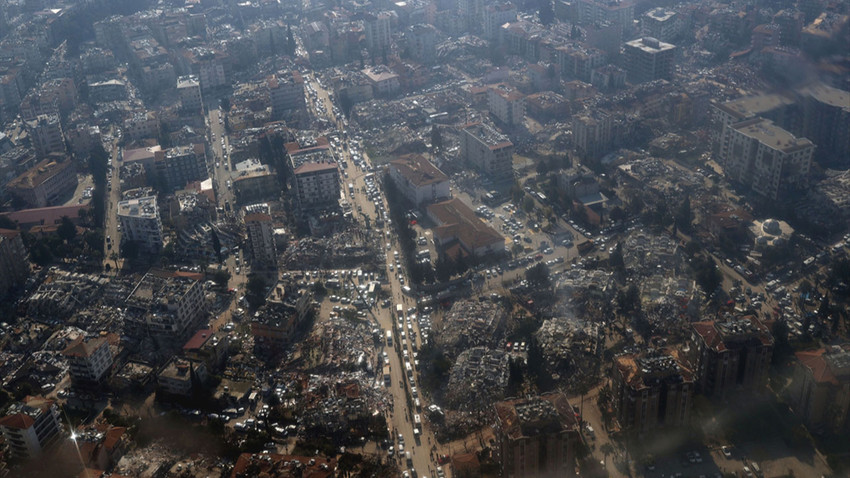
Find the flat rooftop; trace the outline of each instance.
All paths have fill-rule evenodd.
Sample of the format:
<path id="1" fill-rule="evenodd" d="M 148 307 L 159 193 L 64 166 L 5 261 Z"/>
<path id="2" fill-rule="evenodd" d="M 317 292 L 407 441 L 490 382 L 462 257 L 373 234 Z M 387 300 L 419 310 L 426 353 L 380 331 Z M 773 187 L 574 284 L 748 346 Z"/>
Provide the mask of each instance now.
<path id="1" fill-rule="evenodd" d="M 739 123 L 732 126 L 738 132 L 750 138 L 754 139 L 771 148 L 777 150 L 787 153 L 809 147 L 813 147 L 813 143 L 809 140 L 805 138 L 798 138 L 786 130 L 780 127 L 775 125 L 769 120 L 761 118 L 755 119 Z"/>
<path id="2" fill-rule="evenodd" d="M 118 215 L 128 217 L 151 218 L 155 218 L 157 214 L 156 196 L 149 196 L 145 197 L 118 202 Z"/>

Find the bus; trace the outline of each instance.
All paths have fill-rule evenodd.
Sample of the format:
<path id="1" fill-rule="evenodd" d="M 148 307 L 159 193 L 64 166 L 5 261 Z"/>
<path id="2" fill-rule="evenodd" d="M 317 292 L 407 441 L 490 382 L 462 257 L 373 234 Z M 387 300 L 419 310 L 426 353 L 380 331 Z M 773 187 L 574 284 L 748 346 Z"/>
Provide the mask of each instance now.
<path id="1" fill-rule="evenodd" d="M 392 331 L 389 329 L 387 329 L 386 332 L 386 345 L 392 347 L 393 343 L 392 335 Z"/>

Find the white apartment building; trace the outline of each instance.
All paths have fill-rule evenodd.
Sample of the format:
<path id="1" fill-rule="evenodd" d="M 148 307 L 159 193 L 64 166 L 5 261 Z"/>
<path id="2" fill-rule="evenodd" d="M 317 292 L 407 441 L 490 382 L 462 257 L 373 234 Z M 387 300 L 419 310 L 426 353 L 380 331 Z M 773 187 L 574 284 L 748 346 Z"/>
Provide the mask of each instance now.
<path id="1" fill-rule="evenodd" d="M 142 249 L 148 252 L 158 252 L 163 246 L 163 237 L 162 226 L 155 195 L 118 202 L 118 217 L 122 230 L 122 239 L 128 241 L 137 241 Z"/>
<path id="2" fill-rule="evenodd" d="M 177 82 L 177 88 L 181 103 L 181 107 L 184 111 L 198 113 L 203 112 L 203 103 L 200 83 L 197 76 L 192 75 L 178 77 Z"/>
<path id="3" fill-rule="evenodd" d="M 523 124 L 525 117 L 525 96 L 515 88 L 502 84 L 492 86 L 488 90 L 488 108 L 491 114 L 498 118 L 504 125 L 511 126 L 517 126 Z"/>
<path id="4" fill-rule="evenodd" d="M 302 209 L 325 206 L 336 204 L 339 198 L 339 171 L 336 163 L 316 163 L 311 162 L 303 164 L 294 170 L 297 199 Z"/>
<path id="5" fill-rule="evenodd" d="M 807 186 L 815 146 L 810 140 L 796 137 L 789 132 L 775 125 L 769 119 L 755 118 L 728 126 L 728 134 L 724 134 L 723 140 L 729 142 L 721 147 L 724 154 L 720 159 L 725 173 L 730 179 L 744 184 L 752 188 L 754 192 L 771 199 L 777 199 L 786 191 Z"/>
<path id="6" fill-rule="evenodd" d="M 38 116 L 34 119 L 26 121 L 26 128 L 32 145 L 35 150 L 37 157 L 43 158 L 52 153 L 65 153 L 65 141 L 59 116 L 55 114 Z"/>
<path id="7" fill-rule="evenodd" d="M 388 172 L 394 183 L 407 198 L 418 207 L 423 204 L 427 204 L 451 197 L 449 177 L 429 161 L 419 154 L 408 154 L 390 162 Z"/>
<path id="8" fill-rule="evenodd" d="M 125 119 L 123 127 L 123 132 L 126 137 L 132 140 L 136 140 L 148 138 L 157 138 L 160 131 L 159 121 L 155 112 L 151 111 L 139 111 L 134 113 L 129 117 Z"/>
<path id="9" fill-rule="evenodd" d="M 59 417 L 60 413 L 54 402 L 38 396 L 28 396 L 21 402 L 11 406 L 7 415 L 0 420 L 0 429 L 13 456 L 23 459 L 38 457 L 59 438 L 61 429 Z"/>
<path id="10" fill-rule="evenodd" d="M 483 9 L 483 24 L 484 39 L 493 40 L 497 38 L 499 34 L 501 26 L 509 22 L 515 22 L 517 19 L 517 9 L 511 2 L 501 2 L 501 3 L 489 5 Z"/>
<path id="11" fill-rule="evenodd" d="M 374 15 L 370 15 L 363 21 L 365 33 L 367 49 L 374 54 L 379 54 L 385 51 L 389 52 L 390 48 L 392 31 L 391 24 L 394 13 L 390 12 L 381 12 Z"/>
<path id="12" fill-rule="evenodd" d="M 244 219 L 253 262 L 258 266 L 266 265 L 272 268 L 277 262 L 277 255 L 276 246 L 274 238 L 274 230 L 272 218 L 269 213 L 269 208 L 267 204 L 257 204 L 246 206 Z"/>
<path id="13" fill-rule="evenodd" d="M 202 283 L 198 278 L 176 272 L 155 269 L 151 269 L 136 286 L 126 301 L 125 327 L 128 334 L 135 337 L 144 336 L 152 336 L 159 340 L 172 344 L 182 342 L 193 332 L 206 312 Z"/>
<path id="14" fill-rule="evenodd" d="M 112 365 L 113 361 L 108 342 L 105 338 L 100 337 L 89 340 L 80 337 L 69 345 L 62 353 L 68 360 L 72 382 L 76 386 L 96 385 L 102 382 L 106 377 Z"/>
<path id="15" fill-rule="evenodd" d="M 513 164 L 512 159 L 514 150 L 514 146 L 508 138 L 490 126 L 482 123 L 473 123 L 464 127 L 460 139 L 461 157 L 493 180 L 503 180 L 513 177 Z"/>
<path id="16" fill-rule="evenodd" d="M 283 74 L 273 75 L 267 79 L 266 84 L 272 109 L 272 117 L 276 119 L 281 118 L 286 111 L 294 110 L 304 108 L 305 104 L 304 84 L 304 80 L 300 73 L 294 70 Z"/>
<path id="17" fill-rule="evenodd" d="M 680 15 L 674 10 L 663 7 L 658 7 L 645 12 L 641 17 L 641 34 L 645 36 L 656 38 L 662 41 L 670 41 L 675 39 L 681 33 L 683 26 L 683 22 Z"/>

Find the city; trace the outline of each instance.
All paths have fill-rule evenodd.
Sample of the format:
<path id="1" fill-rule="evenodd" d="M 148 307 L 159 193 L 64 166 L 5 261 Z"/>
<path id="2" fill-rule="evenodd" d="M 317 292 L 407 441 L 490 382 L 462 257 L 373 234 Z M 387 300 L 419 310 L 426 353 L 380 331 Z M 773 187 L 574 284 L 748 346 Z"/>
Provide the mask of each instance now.
<path id="1" fill-rule="evenodd" d="M 850 475 L 850 46 L 850 2 L 821 0 L 548 0 L 260 1 L 0 0 L 0 419 L 0 477 L 281 478 L 841 477 Z"/>

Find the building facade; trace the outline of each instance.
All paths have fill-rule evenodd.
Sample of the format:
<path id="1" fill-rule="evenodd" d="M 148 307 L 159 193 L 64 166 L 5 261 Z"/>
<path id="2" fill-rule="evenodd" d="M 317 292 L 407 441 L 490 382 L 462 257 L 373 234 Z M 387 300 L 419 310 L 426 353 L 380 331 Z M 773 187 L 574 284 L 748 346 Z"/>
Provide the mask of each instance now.
<path id="1" fill-rule="evenodd" d="M 156 196 L 146 197 L 122 201 L 118 205 L 118 219 L 122 229 L 122 241 L 136 241 L 144 251 L 157 253 L 163 246 L 163 231 Z"/>
<path id="2" fill-rule="evenodd" d="M 30 268 L 28 260 L 28 253 L 23 243 L 20 231 L 14 230 L 0 229 L 0 299 L 6 296 L 10 290 L 24 283 L 30 272 Z"/>
<path id="3" fill-rule="evenodd" d="M 520 126 L 524 123 L 525 115 L 525 95 L 513 88 L 505 85 L 497 85 L 488 89 L 488 108 L 490 112 L 494 116 L 505 125 L 510 126 Z"/>
<path id="4" fill-rule="evenodd" d="M 621 429 L 641 433 L 657 429 L 682 426 L 688 422 L 692 401 L 694 386 L 692 374 L 672 355 L 662 352 L 652 352 L 640 354 L 625 354 L 615 358 L 612 373 L 612 388 L 615 412 Z"/>
<path id="5" fill-rule="evenodd" d="M 102 383 L 111 369 L 113 358 L 106 338 L 100 337 L 89 340 L 80 337 L 69 345 L 62 353 L 67 359 L 73 386 L 90 386 Z"/>
<path id="6" fill-rule="evenodd" d="M 26 121 L 26 126 L 30 141 L 38 157 L 43 158 L 47 156 L 51 153 L 65 153 L 65 141 L 60 119 L 59 114 L 53 114 L 49 115 L 41 115 L 31 120 Z"/>
<path id="7" fill-rule="evenodd" d="M 34 458 L 42 455 L 45 450 L 58 441 L 61 434 L 60 415 L 59 409 L 52 400 L 48 400 L 43 397 L 27 396 L 22 402 L 12 405 L 8 411 L 7 415 L 0 420 L 0 429 L 12 455 L 20 459 Z"/>
<path id="8" fill-rule="evenodd" d="M 195 113 L 199 114 L 203 112 L 203 102 L 201 89 L 199 80 L 196 75 L 178 76 L 177 83 L 177 90 L 180 98 L 182 110 L 186 112 Z"/>
<path id="9" fill-rule="evenodd" d="M 482 123 L 474 123 L 464 127 L 460 135 L 460 141 L 461 157 L 471 165 L 494 181 L 513 178 L 513 159 L 514 145 L 506 136 L 500 133 L 490 126 Z"/>
<path id="10" fill-rule="evenodd" d="M 850 431 L 850 345 L 795 352 L 796 361 L 789 393 L 792 408 L 810 430 L 840 434 Z"/>
<path id="11" fill-rule="evenodd" d="M 390 162 L 388 172 L 394 183 L 406 198 L 416 206 L 431 203 L 451 196 L 449 178 L 429 161 L 419 154 L 408 154 Z"/>
<path id="12" fill-rule="evenodd" d="M 274 238 L 274 228 L 272 218 L 267 204 L 259 204 L 246 207 L 244 219 L 249 242 L 252 260 L 256 267 L 273 267 L 277 262 L 277 255 L 276 246 Z"/>
<path id="13" fill-rule="evenodd" d="M 55 204 L 63 197 L 73 192 L 78 182 L 74 162 L 68 159 L 53 159 L 49 158 L 40 162 L 34 167 L 7 184 L 7 189 L 13 194 L 19 197 L 30 206 L 39 208 Z"/>
<path id="14" fill-rule="evenodd" d="M 644 37 L 624 43 L 624 58 L 628 80 L 634 84 L 642 83 L 660 79 L 671 80 L 674 72 L 675 46 L 651 37 Z"/>

